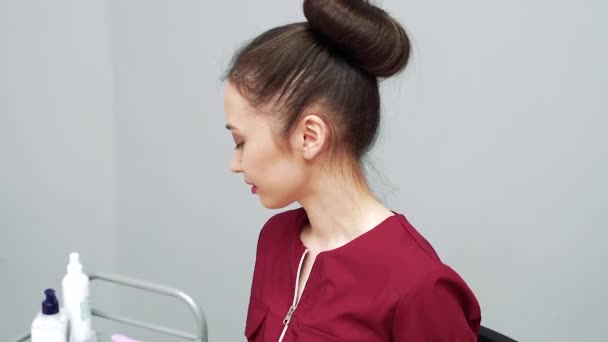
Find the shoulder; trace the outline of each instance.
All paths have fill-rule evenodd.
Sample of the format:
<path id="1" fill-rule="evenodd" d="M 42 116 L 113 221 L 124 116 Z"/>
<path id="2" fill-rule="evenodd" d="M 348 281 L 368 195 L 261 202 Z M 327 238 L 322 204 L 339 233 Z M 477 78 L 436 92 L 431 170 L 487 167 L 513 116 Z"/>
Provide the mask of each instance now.
<path id="1" fill-rule="evenodd" d="M 393 266 L 391 284 L 396 284 L 393 289 L 397 300 L 394 319 L 394 333 L 399 339 L 416 340 L 449 340 L 476 341 L 475 337 L 478 332 L 481 315 L 479 304 L 475 296 L 467 284 L 458 273 L 449 266 L 442 262 L 429 242 L 406 220 L 404 216 L 400 215 L 401 237 L 399 247 L 393 250 L 392 257 L 395 262 Z"/>
<path id="2" fill-rule="evenodd" d="M 271 217 L 264 225 L 261 230 L 259 238 L 259 243 L 263 243 L 267 241 L 278 242 L 286 240 L 290 240 L 294 238 L 294 236 L 299 236 L 299 227 L 301 227 L 302 222 L 306 217 L 306 211 L 302 208 L 295 209 L 282 212 Z"/>
<path id="3" fill-rule="evenodd" d="M 466 299 L 474 299 L 474 296 L 466 283 L 457 272 L 450 267 L 441 263 L 432 266 L 425 272 L 418 272 L 418 276 L 416 276 L 408 288 L 401 289 L 400 293 L 401 301 L 404 302 L 419 301 L 427 295 L 433 295 L 431 296 L 442 295 Z"/>
<path id="4" fill-rule="evenodd" d="M 409 289 L 417 287 L 419 282 L 433 274 L 437 274 L 442 272 L 446 272 L 445 266 L 437 254 L 432 246 L 423 235 L 418 232 L 403 214 L 395 213 L 391 220 L 387 220 L 382 228 L 378 233 L 374 235 L 375 239 L 371 241 L 375 247 L 373 251 L 375 263 L 374 267 L 378 267 L 392 278 L 390 283 L 397 287 L 397 292 L 405 291 Z"/>
<path id="5" fill-rule="evenodd" d="M 390 262 L 387 270 L 391 275 L 390 283 L 393 288 L 393 292 L 398 296 L 400 304 L 416 307 L 416 303 L 424 305 L 433 299 L 440 306 L 442 301 L 455 301 L 473 311 L 479 310 L 477 301 L 467 284 L 456 271 L 442 261 L 428 240 L 414 228 L 402 214 L 398 214 L 398 218 L 395 222 L 394 235 L 391 236 L 393 241 L 390 249 L 387 253 L 385 260 Z"/>
<path id="6" fill-rule="evenodd" d="M 393 332 L 397 339 L 449 341 L 477 341 L 481 317 L 481 312 L 479 304 L 473 293 L 461 277 L 447 265 L 440 265 L 420 278 L 406 291 L 402 292 L 395 310 Z"/>

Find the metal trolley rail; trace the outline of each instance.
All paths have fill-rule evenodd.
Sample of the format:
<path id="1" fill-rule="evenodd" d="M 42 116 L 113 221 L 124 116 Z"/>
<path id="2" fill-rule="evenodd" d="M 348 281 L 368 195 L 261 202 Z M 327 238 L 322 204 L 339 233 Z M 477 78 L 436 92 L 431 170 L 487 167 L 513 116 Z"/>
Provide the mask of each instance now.
<path id="1" fill-rule="evenodd" d="M 207 322 L 204 313 L 195 300 L 181 290 L 155 283 L 143 280 L 115 274 L 103 273 L 89 274 L 90 281 L 106 282 L 121 286 L 128 287 L 156 294 L 177 298 L 189 308 L 194 318 L 196 329 L 195 334 L 191 333 L 180 331 L 156 324 L 134 319 L 120 315 L 109 313 L 94 307 L 90 310 L 93 316 L 131 326 L 142 328 L 146 330 L 174 337 L 188 341 L 201 342 L 208 342 L 208 337 Z M 102 332 L 97 332 L 97 342 L 108 342 L 110 337 Z M 18 338 L 11 341 L 13 342 L 24 342 L 30 340 L 30 333 Z"/>

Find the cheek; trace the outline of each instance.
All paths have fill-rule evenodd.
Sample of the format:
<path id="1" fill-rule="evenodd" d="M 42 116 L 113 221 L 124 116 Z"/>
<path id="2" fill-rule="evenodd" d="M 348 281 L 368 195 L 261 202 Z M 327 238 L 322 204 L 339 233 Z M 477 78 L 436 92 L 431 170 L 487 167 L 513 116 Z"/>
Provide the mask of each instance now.
<path id="1" fill-rule="evenodd" d="M 268 164 L 269 166 L 260 184 L 259 191 L 260 200 L 264 206 L 270 209 L 277 209 L 282 208 L 302 198 L 306 185 L 306 177 L 303 170 L 289 160 L 284 159 L 273 164 Z"/>
<path id="2" fill-rule="evenodd" d="M 247 179 L 255 184 L 258 188 L 258 195 L 262 204 L 268 208 L 275 209 L 284 207 L 298 200 L 304 184 L 305 177 L 302 166 L 297 164 L 288 153 L 279 147 L 270 137 L 261 141 L 251 141 L 249 145 L 245 144 L 245 149 L 242 153 L 242 167 Z"/>
<path id="3" fill-rule="evenodd" d="M 259 186 L 262 186 L 265 180 L 271 177 L 273 172 L 280 160 L 281 156 L 273 147 L 273 146 L 264 141 L 251 141 L 245 144 L 244 148 L 241 152 L 241 166 L 248 180 Z"/>

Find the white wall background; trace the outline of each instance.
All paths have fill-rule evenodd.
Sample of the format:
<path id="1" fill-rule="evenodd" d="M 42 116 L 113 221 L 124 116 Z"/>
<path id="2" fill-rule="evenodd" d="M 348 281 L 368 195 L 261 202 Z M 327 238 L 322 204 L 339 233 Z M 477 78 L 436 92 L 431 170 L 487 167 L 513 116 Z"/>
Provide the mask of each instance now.
<path id="1" fill-rule="evenodd" d="M 239 341 L 242 337 L 256 239 L 260 227 L 270 215 L 228 169 L 232 142 L 224 127 L 220 77 L 236 47 L 269 27 L 303 19 L 299 1 L 91 1 L 0 1 L 0 288 L 6 310 L 0 310 L 0 341 L 26 331 L 40 299 L 38 293 L 49 284 L 58 286 L 68 252 L 76 248 L 83 252 L 87 269 L 115 271 L 181 287 L 202 303 L 208 315 L 211 341 Z M 607 3 L 598 1 L 410 1 L 386 0 L 376 2 L 402 21 L 414 38 L 414 62 L 402 77 L 383 83 L 384 122 L 382 136 L 369 160 L 380 173 L 370 178 L 390 208 L 405 213 L 436 248 L 444 261 L 460 271 L 481 301 L 484 324 L 524 341 L 568 341 L 601 338 L 608 297 L 607 251 L 608 173 L 608 118 L 608 44 Z M 120 291 L 120 310 L 140 318 L 161 321 L 186 330 L 192 326 L 185 309 L 171 303 Z M 152 342 L 167 339 L 127 330 Z"/>
<path id="2" fill-rule="evenodd" d="M 116 122 L 113 106 L 113 87 L 109 36 L 107 28 L 107 4 L 103 2 L 89 2 L 62 0 L 48 1 L 16 1 L 0 0 L 0 303 L 0 342 L 27 331 L 44 297 L 43 290 L 48 287 L 59 289 L 70 251 L 81 251 L 85 269 L 116 271 L 117 253 L 116 196 Z M 115 301 L 110 289 L 96 294 L 98 301 L 111 305 Z"/>

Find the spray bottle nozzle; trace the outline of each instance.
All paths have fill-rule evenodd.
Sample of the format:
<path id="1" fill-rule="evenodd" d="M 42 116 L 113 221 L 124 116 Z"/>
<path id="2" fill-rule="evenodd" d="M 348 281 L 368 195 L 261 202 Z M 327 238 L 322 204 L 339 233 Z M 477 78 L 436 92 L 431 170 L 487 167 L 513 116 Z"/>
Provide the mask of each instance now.
<path id="1" fill-rule="evenodd" d="M 79 253 L 74 252 L 70 254 L 69 259 L 69 263 L 67 269 L 69 274 L 70 273 L 74 272 L 78 273 L 82 272 L 82 265 L 80 262 L 79 257 Z"/>

